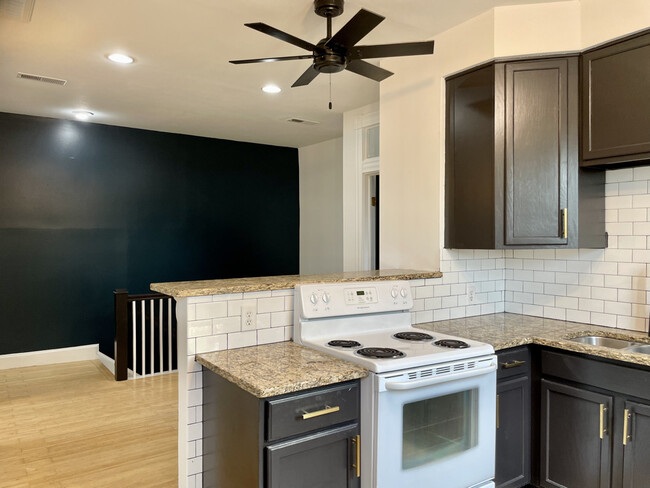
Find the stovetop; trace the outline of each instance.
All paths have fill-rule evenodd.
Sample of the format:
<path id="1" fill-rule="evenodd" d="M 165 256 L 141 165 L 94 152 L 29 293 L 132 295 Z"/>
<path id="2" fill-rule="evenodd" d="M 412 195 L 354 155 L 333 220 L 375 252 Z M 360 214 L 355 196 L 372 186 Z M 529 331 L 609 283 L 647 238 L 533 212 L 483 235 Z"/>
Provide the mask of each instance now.
<path id="1" fill-rule="evenodd" d="M 375 373 L 389 372 L 494 354 L 493 347 L 488 344 L 412 327 L 410 309 L 413 305 L 410 284 L 406 281 L 379 281 L 375 282 L 307 284 L 297 286 L 294 298 L 294 341 L 334 356 L 360 365 Z M 330 341 L 343 341 L 337 346 L 330 345 Z"/>
<path id="2" fill-rule="evenodd" d="M 410 327 L 401 327 L 391 331 L 359 333 L 351 333 L 338 337 L 324 337 L 303 341 L 303 344 L 339 358 L 361 365 L 369 370 L 377 373 L 430 365 L 493 354 L 493 349 L 491 345 L 471 340 Z M 370 348 L 382 348 L 395 350 L 402 354 L 392 355 L 386 354 L 387 357 L 365 356 L 360 355 L 359 351 Z M 401 332 L 429 334 L 433 338 L 425 341 L 409 341 L 393 337 L 394 334 Z M 467 346 L 460 348 L 450 348 L 434 344 L 440 340 L 462 341 Z M 332 346 L 327 343 L 335 340 L 346 341 L 347 347 Z M 356 347 L 349 345 L 350 341 L 358 343 Z"/>

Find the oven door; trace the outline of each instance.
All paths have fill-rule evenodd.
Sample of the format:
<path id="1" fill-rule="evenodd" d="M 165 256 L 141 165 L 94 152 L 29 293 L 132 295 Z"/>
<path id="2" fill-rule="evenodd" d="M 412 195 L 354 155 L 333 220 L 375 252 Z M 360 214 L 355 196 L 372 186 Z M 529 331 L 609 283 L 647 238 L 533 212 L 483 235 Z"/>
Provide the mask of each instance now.
<path id="1" fill-rule="evenodd" d="M 496 414 L 496 356 L 399 372 L 377 375 L 378 387 L 376 455 L 376 488 L 421 487 L 468 488 L 494 478 Z"/>

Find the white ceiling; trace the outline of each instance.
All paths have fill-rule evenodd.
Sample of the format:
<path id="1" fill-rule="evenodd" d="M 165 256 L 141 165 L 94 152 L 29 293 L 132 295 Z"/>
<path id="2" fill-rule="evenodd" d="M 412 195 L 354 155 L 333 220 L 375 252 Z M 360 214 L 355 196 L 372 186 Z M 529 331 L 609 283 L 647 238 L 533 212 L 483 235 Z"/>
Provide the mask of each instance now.
<path id="1" fill-rule="evenodd" d="M 243 141 L 300 147 L 342 135 L 342 113 L 378 100 L 379 84 L 347 71 L 331 75 L 334 110 L 328 110 L 329 77 L 321 75 L 307 87 L 289 88 L 310 63 L 306 60 L 236 66 L 227 62 L 232 59 L 309 54 L 301 49 L 245 27 L 246 22 L 263 22 L 313 43 L 325 36 L 325 20 L 314 13 L 311 0 L 38 0 L 30 23 L 0 17 L 0 111 L 60 118 L 73 118 L 71 110 L 86 109 L 95 112 L 92 122 Z M 333 20 L 334 33 L 362 7 L 385 16 L 386 20 L 359 43 L 366 44 L 434 40 L 436 34 L 495 6 L 560 1 L 554 0 L 347 0 L 345 14 Z M 18 79 L 18 71 L 68 80 L 67 86 L 58 86 Z M 114 65 L 104 57 L 111 52 L 125 52 L 136 58 L 136 63 L 126 66 Z M 279 95 L 265 95 L 259 88 L 270 81 L 284 89 Z M 285 122 L 290 116 L 320 122 L 309 126 Z"/>

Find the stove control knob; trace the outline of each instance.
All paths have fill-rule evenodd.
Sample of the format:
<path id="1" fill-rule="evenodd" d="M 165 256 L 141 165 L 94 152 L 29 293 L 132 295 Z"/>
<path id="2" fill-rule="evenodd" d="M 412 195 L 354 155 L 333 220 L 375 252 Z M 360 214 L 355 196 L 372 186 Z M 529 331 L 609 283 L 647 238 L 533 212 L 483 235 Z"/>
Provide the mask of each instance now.
<path id="1" fill-rule="evenodd" d="M 393 288 L 391 291 L 391 295 L 393 298 L 397 298 L 398 294 L 398 290 L 397 288 Z"/>
<path id="2" fill-rule="evenodd" d="M 406 288 L 402 288 L 400 291 L 400 295 L 404 298 L 406 298 L 406 297 L 408 293 Z"/>
<path id="3" fill-rule="evenodd" d="M 310 296 L 310 300 L 312 304 L 316 304 L 318 301 L 318 296 L 314 293 L 313 292 Z"/>
<path id="4" fill-rule="evenodd" d="M 329 303 L 330 299 L 330 295 L 326 292 L 324 292 L 322 296 L 322 301 L 325 303 Z"/>

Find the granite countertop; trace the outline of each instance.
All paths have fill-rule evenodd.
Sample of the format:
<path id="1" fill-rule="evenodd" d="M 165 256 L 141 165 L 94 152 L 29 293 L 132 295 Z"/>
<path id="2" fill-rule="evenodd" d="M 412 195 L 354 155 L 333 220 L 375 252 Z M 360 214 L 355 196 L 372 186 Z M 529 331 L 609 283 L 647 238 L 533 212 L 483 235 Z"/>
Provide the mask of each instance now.
<path id="1" fill-rule="evenodd" d="M 264 345 L 200 354 L 195 359 L 202 365 L 259 398 L 264 398 L 366 377 L 368 373 L 366 369 L 352 363 L 338 359 L 289 341 Z"/>
<path id="2" fill-rule="evenodd" d="M 209 295 L 288 289 L 294 288 L 296 284 L 326 282 L 376 281 L 387 280 L 440 278 L 443 274 L 439 271 L 397 270 L 389 270 L 367 271 L 309 275 L 292 275 L 211 280 L 161 283 L 154 283 L 150 285 L 151 290 L 178 298 Z"/>
<path id="3" fill-rule="evenodd" d="M 650 354 L 626 352 L 608 347 L 591 345 L 573 342 L 568 339 L 586 335 L 593 335 L 625 339 L 650 344 L 650 338 L 646 333 L 593 325 L 507 313 L 487 315 L 420 324 L 414 326 L 430 331 L 453 335 L 492 344 L 497 351 L 502 349 L 529 344 L 537 344 L 590 355 L 642 365 L 650 366 Z"/>

